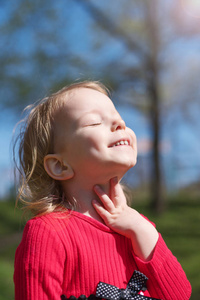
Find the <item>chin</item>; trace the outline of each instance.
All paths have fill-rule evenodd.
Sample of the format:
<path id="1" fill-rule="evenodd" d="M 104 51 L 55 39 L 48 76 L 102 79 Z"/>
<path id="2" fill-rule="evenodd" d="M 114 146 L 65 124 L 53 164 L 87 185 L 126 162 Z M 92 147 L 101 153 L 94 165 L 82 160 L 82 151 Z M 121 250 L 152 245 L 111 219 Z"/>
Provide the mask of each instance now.
<path id="1" fill-rule="evenodd" d="M 136 157 L 133 162 L 131 166 L 131 168 L 135 166 L 137 163 L 137 157 Z"/>
<path id="2" fill-rule="evenodd" d="M 132 159 L 127 161 L 127 162 L 124 163 L 124 167 L 127 168 L 127 171 L 136 165 L 137 161 L 137 158 L 132 158 Z"/>
<path id="3" fill-rule="evenodd" d="M 136 165 L 137 161 L 137 160 L 130 162 L 129 160 L 129 163 L 121 165 L 121 168 L 118 169 L 118 176 L 117 174 L 118 178 L 119 178 L 121 179 L 126 173 L 127 172 Z"/>

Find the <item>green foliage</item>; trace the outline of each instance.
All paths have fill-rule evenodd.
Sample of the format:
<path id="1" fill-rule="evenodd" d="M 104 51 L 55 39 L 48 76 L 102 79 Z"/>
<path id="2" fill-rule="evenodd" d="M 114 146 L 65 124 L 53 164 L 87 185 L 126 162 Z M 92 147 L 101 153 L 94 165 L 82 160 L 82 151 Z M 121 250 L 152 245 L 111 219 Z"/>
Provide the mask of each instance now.
<path id="1" fill-rule="evenodd" d="M 200 233 L 199 229 L 200 221 L 200 204 L 199 197 L 194 197 L 187 194 L 185 195 L 181 193 L 181 194 L 175 196 L 169 197 L 167 204 L 168 210 L 160 216 L 156 214 L 149 209 L 149 202 L 141 199 L 135 199 L 134 207 L 141 213 L 145 215 L 156 224 L 158 230 L 162 235 L 166 243 L 172 252 L 177 258 L 186 273 L 189 280 L 191 282 L 193 291 L 191 299 L 200 299 L 200 284 L 199 286 L 200 278 L 199 272 L 200 266 Z"/>
<path id="2" fill-rule="evenodd" d="M 9 200 L 7 201 L 0 201 L 0 236 L 3 238 L 9 235 L 15 234 L 17 232 L 21 232 L 23 228 L 23 226 L 22 211 L 16 208 L 15 210 L 15 204 L 13 200 Z"/>
<path id="3" fill-rule="evenodd" d="M 10 248 L 3 251 L 0 250 L 0 296 L 0 300 L 9 300 L 14 299 L 14 293 L 13 274 L 13 269 L 14 255 L 17 244 L 16 244 L 11 247 Z M 6 251 L 9 250 L 8 252 Z"/>
<path id="4" fill-rule="evenodd" d="M 200 266 L 200 234 L 199 230 L 200 218 L 200 203 L 199 199 L 183 195 L 168 198 L 168 210 L 160 216 L 157 215 L 149 209 L 149 201 L 135 197 L 133 206 L 141 213 L 147 216 L 151 221 L 155 222 L 159 231 L 162 235 L 166 243 L 180 262 L 187 275 L 188 278 L 192 284 L 193 292 L 191 299 L 194 300 L 200 299 L 200 288 L 199 284 L 200 280 L 200 276 L 199 272 Z M 10 299 L 14 299 L 14 286 L 13 281 L 14 259 L 15 250 L 20 241 L 23 227 L 25 221 L 22 217 L 22 212 L 15 210 L 13 201 L 1 201 L 0 204 L 0 281 L 0 300 Z"/>

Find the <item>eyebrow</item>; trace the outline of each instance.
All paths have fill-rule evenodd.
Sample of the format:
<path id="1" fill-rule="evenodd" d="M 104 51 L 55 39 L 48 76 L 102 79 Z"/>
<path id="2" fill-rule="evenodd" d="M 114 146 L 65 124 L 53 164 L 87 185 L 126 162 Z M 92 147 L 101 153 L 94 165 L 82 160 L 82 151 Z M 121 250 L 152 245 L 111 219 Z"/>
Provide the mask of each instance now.
<path id="1" fill-rule="evenodd" d="M 77 120 L 78 121 L 84 117 L 91 114 L 99 114 L 100 110 L 96 109 L 92 110 L 88 112 L 87 112 L 80 116 Z"/>
<path id="2" fill-rule="evenodd" d="M 101 110 L 103 109 L 95 109 L 97 108 L 93 109 L 90 111 L 86 112 L 77 119 L 76 122 L 78 122 L 83 118 L 88 115 L 93 114 L 98 114 L 103 111 Z M 114 105 L 114 108 L 115 112 L 116 113 L 121 117 L 119 113 L 115 107 Z M 112 112 L 109 113 L 112 114 L 114 113 L 114 111 Z"/>

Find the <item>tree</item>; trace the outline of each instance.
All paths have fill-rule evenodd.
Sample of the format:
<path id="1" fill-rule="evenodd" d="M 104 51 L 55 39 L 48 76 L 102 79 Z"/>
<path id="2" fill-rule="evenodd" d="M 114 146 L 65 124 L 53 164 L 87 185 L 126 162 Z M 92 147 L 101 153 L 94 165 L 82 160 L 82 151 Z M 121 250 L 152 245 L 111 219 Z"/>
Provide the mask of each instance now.
<path id="1" fill-rule="evenodd" d="M 139 65 L 131 67 L 125 68 L 125 74 L 129 74 L 129 81 L 131 81 L 133 86 L 138 84 L 138 81 L 142 82 L 143 86 L 143 94 L 145 94 L 149 100 L 149 103 L 141 103 L 140 108 L 144 110 L 144 104 L 145 106 L 145 111 L 148 111 L 153 133 L 153 141 L 152 156 L 153 160 L 151 176 L 152 181 L 151 185 L 152 189 L 152 207 L 159 212 L 163 210 L 162 180 L 161 179 L 161 164 L 159 152 L 160 136 L 160 106 L 159 83 L 159 74 L 160 68 L 158 56 L 159 57 L 160 34 L 159 30 L 158 15 L 157 9 L 158 5 L 157 1 L 154 1 L 154 6 L 149 1 L 143 1 L 139 3 L 135 1 L 135 7 L 140 16 L 138 28 L 133 30 L 131 36 L 129 33 L 130 24 L 123 26 L 124 20 L 120 19 L 121 22 L 115 23 L 105 12 L 98 8 L 90 1 L 82 1 L 76 0 L 80 3 L 85 5 L 85 7 L 98 23 L 102 27 L 108 32 L 116 38 L 121 40 L 122 43 L 124 43 L 127 50 L 132 52 L 135 57 L 140 61 Z M 144 37 L 139 40 L 137 38 L 140 34 Z M 126 2 L 129 8 L 131 7 L 130 1 Z M 120 82 L 114 84 L 120 86 Z"/>
<path id="2" fill-rule="evenodd" d="M 108 5 L 101 1 L 101 5 L 97 5 L 95 1 L 75 0 L 85 8 L 94 19 L 100 28 L 105 32 L 122 43 L 127 54 L 133 56 L 129 61 L 129 65 L 126 64 L 125 59 L 122 59 L 119 64 L 115 61 L 108 64 L 106 70 L 112 85 L 119 90 L 123 88 L 124 82 L 126 82 L 126 89 L 128 85 L 130 90 L 128 101 L 148 115 L 152 130 L 152 142 L 153 140 L 152 155 L 151 188 L 151 202 L 152 206 L 157 212 L 161 212 L 164 208 L 164 197 L 162 192 L 163 184 L 160 148 L 161 144 L 161 138 L 162 124 L 161 117 L 164 113 L 163 110 L 167 107 L 166 103 L 172 102 L 168 107 L 168 112 L 179 102 L 178 95 L 174 101 L 169 101 L 171 96 L 168 92 L 168 100 L 162 92 L 167 89 L 166 82 L 163 84 L 162 79 L 163 75 L 172 74 L 171 70 L 172 66 L 170 62 L 168 66 L 164 65 L 163 61 L 170 61 L 167 52 L 175 39 L 180 40 L 183 36 L 183 32 L 177 32 L 176 16 L 174 17 L 173 13 L 176 9 L 176 5 L 172 4 L 165 4 L 155 0 L 151 2 L 147 0 L 137 1 L 118 1 L 118 9 L 114 7 L 112 0 Z M 180 101 L 184 112 L 184 104 L 188 101 Z M 185 83 L 186 95 L 188 95 L 189 89 Z M 114 69 L 116 73 L 112 75 L 110 71 Z M 103 41 L 100 43 L 106 43 L 107 39 Z M 130 95 L 134 96 L 136 100 L 130 97 Z M 109 13 L 114 10 L 113 15 Z M 191 33 L 188 38 L 191 39 Z M 178 4 L 177 0 L 174 4 Z M 196 97 L 199 94 L 195 93 Z"/>
<path id="3" fill-rule="evenodd" d="M 8 107 L 21 110 L 25 105 L 38 99 L 38 94 L 41 98 L 50 88 L 54 90 L 61 86 L 63 81 L 66 84 L 72 81 L 77 68 L 79 69 L 84 68 L 84 60 L 82 60 L 80 55 L 72 54 L 72 50 L 70 46 L 71 40 L 71 22 L 70 18 L 66 18 L 63 12 L 61 3 L 53 1 L 43 1 L 42 3 L 38 1 L 31 2 L 31 1 L 20 0 L 10 4 L 5 1 L 1 4 L 4 11 L 4 18 L 0 25 L 2 47 L 0 57 L 1 68 L 0 75 L 1 85 L 0 90 L 3 97 L 1 97 L 1 107 Z M 73 7 L 64 6 L 66 15 L 73 15 Z M 63 28 L 68 28 L 65 31 L 63 36 Z"/>
<path id="4" fill-rule="evenodd" d="M 176 32 L 177 25 L 175 21 L 173 4 L 166 3 L 155 0 L 151 1 L 147 0 L 117 0 L 103 1 L 85 0 L 68 0 L 67 4 L 62 1 L 33 1 L 18 0 L 13 7 L 7 1 L 3 3 L 6 13 L 9 17 L 0 24 L 2 35 L 2 43 L 6 45 L 0 55 L 1 68 L 0 75 L 2 83 L 0 89 L 3 95 L 1 105 L 17 107 L 21 107 L 37 99 L 39 95 L 44 96 L 44 90 L 54 90 L 78 78 L 100 79 L 116 91 L 120 98 L 139 109 L 148 117 L 152 130 L 153 145 L 151 154 L 152 168 L 150 179 L 152 180 L 151 201 L 153 207 L 158 211 L 163 210 L 162 175 L 160 148 L 162 133 L 163 122 L 161 117 L 174 107 L 174 102 L 170 100 L 172 93 L 168 91 L 169 84 L 166 79 L 171 76 L 172 59 L 169 55 L 170 45 L 182 36 L 182 32 Z M 187 85 L 185 84 L 185 96 L 188 92 Z M 176 103 L 180 96 L 176 91 Z M 23 41 L 26 37 L 26 46 Z M 172 88 L 173 82 L 169 82 Z M 177 90 L 176 85 L 173 90 Z"/>

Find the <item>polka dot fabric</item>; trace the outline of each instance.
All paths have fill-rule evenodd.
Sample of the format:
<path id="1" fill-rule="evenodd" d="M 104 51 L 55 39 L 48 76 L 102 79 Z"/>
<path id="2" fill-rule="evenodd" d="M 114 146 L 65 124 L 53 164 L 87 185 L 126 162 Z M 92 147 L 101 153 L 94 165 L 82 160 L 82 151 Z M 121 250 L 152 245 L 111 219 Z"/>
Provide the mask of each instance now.
<path id="1" fill-rule="evenodd" d="M 97 287 L 96 296 L 97 297 L 98 297 L 109 300 L 120 300 L 124 299 L 126 300 L 139 299 L 137 300 L 144 299 L 153 300 L 156 298 L 147 297 L 140 294 L 138 294 L 145 286 L 148 279 L 145 275 L 140 272 L 135 270 L 128 284 L 126 289 L 120 289 L 112 285 L 101 282 L 100 281 Z"/>

